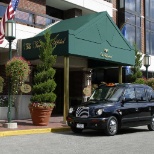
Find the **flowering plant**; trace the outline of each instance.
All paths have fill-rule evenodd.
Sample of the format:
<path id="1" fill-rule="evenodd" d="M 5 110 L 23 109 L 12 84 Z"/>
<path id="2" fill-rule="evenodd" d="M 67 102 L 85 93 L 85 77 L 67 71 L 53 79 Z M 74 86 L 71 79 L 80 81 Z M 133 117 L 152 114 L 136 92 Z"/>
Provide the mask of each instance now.
<path id="1" fill-rule="evenodd" d="M 6 75 L 10 80 L 12 92 L 12 94 L 17 94 L 19 90 L 19 86 L 22 85 L 27 78 L 29 76 L 30 72 L 29 62 L 27 61 L 22 57 L 14 57 L 6 63 Z"/>
<path id="2" fill-rule="evenodd" d="M 38 108 L 54 108 L 55 104 L 56 103 L 43 103 L 35 102 L 31 102 L 29 105 L 29 107 Z"/>

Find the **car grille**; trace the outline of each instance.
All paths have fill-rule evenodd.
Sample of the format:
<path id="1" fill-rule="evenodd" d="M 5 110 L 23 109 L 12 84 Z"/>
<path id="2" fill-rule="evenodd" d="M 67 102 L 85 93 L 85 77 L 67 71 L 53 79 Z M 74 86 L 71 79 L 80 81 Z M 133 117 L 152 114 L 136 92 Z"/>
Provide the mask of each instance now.
<path id="1" fill-rule="evenodd" d="M 81 106 L 83 107 L 78 107 L 76 111 L 76 117 L 86 118 L 89 117 L 89 107 L 87 107 Z"/>

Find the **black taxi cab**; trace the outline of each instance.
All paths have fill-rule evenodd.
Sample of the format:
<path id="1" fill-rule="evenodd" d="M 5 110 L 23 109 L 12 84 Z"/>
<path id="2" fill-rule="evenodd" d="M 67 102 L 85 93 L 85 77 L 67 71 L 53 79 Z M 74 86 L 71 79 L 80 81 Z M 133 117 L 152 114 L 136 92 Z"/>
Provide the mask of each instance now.
<path id="1" fill-rule="evenodd" d="M 79 105 L 74 107 L 70 107 L 69 112 L 67 118 L 67 123 L 68 125 L 74 133 L 81 133 L 85 129 L 103 130 L 107 135 L 112 136 L 116 134 L 121 128 L 128 127 L 134 127 L 146 125 L 150 131 L 154 131 L 154 92 L 152 88 L 146 85 L 140 84 L 105 84 L 99 86 L 93 93 L 87 102 L 82 103 Z"/>

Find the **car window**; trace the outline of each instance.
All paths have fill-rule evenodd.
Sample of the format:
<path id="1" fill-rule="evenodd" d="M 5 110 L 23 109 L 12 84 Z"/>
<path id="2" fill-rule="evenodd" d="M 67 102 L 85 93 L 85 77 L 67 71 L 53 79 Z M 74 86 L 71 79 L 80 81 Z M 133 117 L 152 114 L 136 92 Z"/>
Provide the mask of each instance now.
<path id="1" fill-rule="evenodd" d="M 111 86 L 112 87 L 108 86 L 103 86 L 105 87 L 98 88 L 94 91 L 89 100 L 98 100 L 102 101 L 104 100 L 108 101 L 106 100 L 111 101 L 118 101 L 119 99 L 122 95 L 124 89 L 122 88 Z"/>
<path id="2" fill-rule="evenodd" d="M 114 101 L 118 101 L 120 97 L 121 97 L 123 92 L 123 88 L 112 88 L 110 92 L 111 93 L 107 93 L 109 94 L 105 96 L 106 101 L 107 100 Z"/>
<path id="3" fill-rule="evenodd" d="M 125 89 L 124 95 L 126 102 L 130 102 L 135 100 L 135 92 L 134 88 L 129 88 Z"/>
<path id="4" fill-rule="evenodd" d="M 89 98 L 92 100 L 100 100 L 102 92 L 102 89 L 96 89 L 93 93 L 91 97 Z"/>
<path id="5" fill-rule="evenodd" d="M 154 90 L 150 87 L 146 90 L 147 92 L 147 97 L 150 102 L 154 102 Z"/>
<path id="6" fill-rule="evenodd" d="M 141 87 L 142 88 L 137 88 L 135 89 L 136 95 L 136 100 L 139 102 L 145 102 L 146 100 L 146 96 L 145 89 Z"/>

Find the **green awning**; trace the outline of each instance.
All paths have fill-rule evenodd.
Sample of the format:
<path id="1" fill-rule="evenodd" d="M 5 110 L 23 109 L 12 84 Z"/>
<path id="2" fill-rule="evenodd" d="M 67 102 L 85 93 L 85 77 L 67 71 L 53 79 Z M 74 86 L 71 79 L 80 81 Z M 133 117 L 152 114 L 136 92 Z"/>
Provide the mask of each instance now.
<path id="1" fill-rule="evenodd" d="M 51 38 L 56 38 L 54 44 L 56 47 L 53 53 L 59 56 L 81 56 L 93 61 L 97 63 L 108 63 L 120 65 L 135 65 L 135 53 L 133 49 L 127 41 L 123 36 L 119 29 L 114 22 L 107 12 L 102 12 L 100 13 L 96 13 L 69 19 L 61 21 L 53 26 L 48 28 L 34 37 L 22 40 L 22 56 L 29 60 L 38 59 L 39 51 L 39 40 L 42 40 L 44 37 L 44 33 L 48 30 L 51 34 Z"/>

